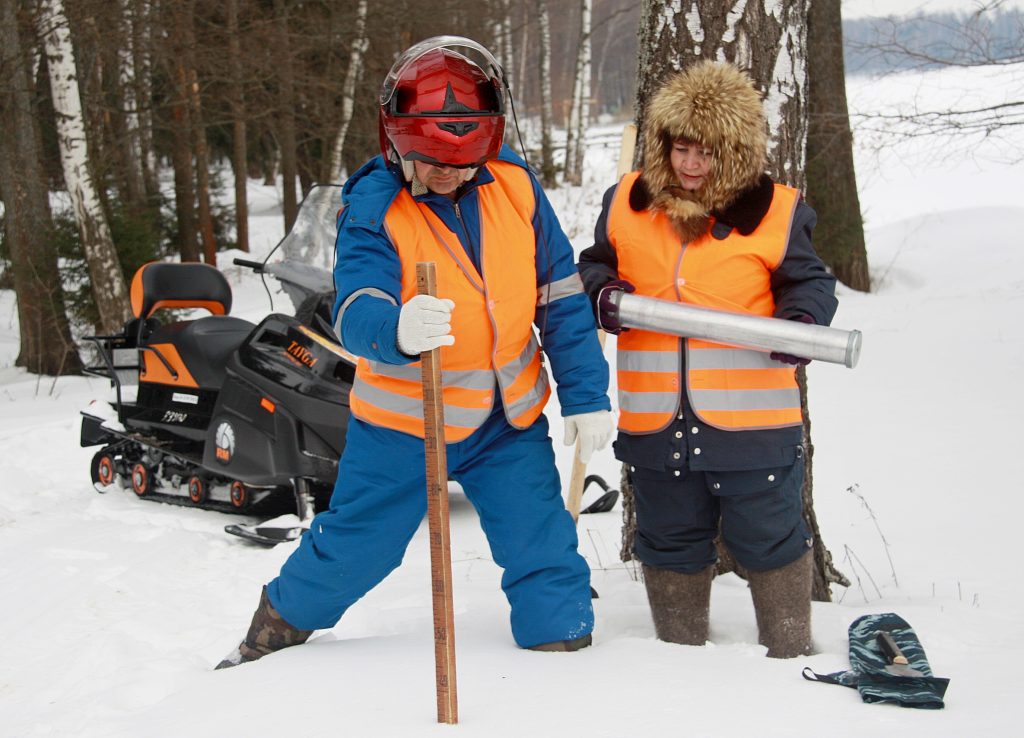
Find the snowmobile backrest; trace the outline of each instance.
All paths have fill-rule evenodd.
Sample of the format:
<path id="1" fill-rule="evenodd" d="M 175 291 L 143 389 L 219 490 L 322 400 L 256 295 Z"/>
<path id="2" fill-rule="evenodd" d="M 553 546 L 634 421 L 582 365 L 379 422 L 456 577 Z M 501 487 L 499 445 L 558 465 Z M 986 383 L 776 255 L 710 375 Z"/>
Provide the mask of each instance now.
<path id="1" fill-rule="evenodd" d="M 140 267 L 134 276 L 131 287 L 131 301 L 133 313 L 136 318 L 148 318 L 157 310 L 163 308 L 203 308 L 215 315 L 226 315 L 231 311 L 232 295 L 230 286 L 223 274 L 211 265 L 199 263 L 177 263 L 151 262 Z"/>

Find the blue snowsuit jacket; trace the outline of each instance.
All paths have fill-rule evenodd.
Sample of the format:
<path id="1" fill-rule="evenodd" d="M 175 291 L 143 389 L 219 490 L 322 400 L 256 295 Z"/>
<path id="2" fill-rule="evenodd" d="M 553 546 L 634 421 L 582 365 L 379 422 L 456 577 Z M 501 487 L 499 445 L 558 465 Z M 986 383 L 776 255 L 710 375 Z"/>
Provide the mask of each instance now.
<path id="1" fill-rule="evenodd" d="M 368 359 L 391 364 L 406 364 L 417 360 L 400 352 L 395 342 L 401 302 L 401 261 L 383 225 L 387 211 L 402 187 L 408 187 L 395 167 L 388 166 L 380 155 L 365 164 L 346 181 L 342 195 L 344 207 L 339 216 L 334 277 L 337 294 L 333 318 L 336 332 L 346 350 Z M 580 293 L 537 307 L 534 322 L 540 332 L 544 353 L 549 359 L 563 416 L 611 408 L 608 396 L 609 369 L 596 337 L 596 323 L 586 294 Z M 536 237 L 536 269 L 538 284 L 522 286 L 534 291 L 544 285 L 576 274 L 575 256 L 553 210 L 535 177 L 530 173 L 537 205 L 532 221 Z M 485 164 L 458 192 L 455 200 L 430 192 L 413 199 L 426 203 L 456 236 L 479 272 L 480 268 L 480 226 L 478 188 L 495 181 Z M 505 145 L 497 159 L 527 168 L 525 162 Z"/>

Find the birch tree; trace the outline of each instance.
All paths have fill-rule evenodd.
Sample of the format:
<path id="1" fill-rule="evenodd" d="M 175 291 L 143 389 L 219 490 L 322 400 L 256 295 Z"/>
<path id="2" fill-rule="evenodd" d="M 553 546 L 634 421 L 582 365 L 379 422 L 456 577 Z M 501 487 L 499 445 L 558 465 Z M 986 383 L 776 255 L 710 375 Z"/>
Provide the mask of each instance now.
<path id="1" fill-rule="evenodd" d="M 551 43 L 550 22 L 546 0 L 536 0 L 539 36 L 539 66 L 541 102 L 541 183 L 546 188 L 554 188 L 556 184 L 556 172 L 553 155 L 552 132 L 553 120 L 551 78 Z"/>
<path id="2" fill-rule="evenodd" d="M 72 204 L 92 284 L 92 288 L 99 315 L 99 330 L 108 334 L 120 330 L 130 313 L 128 294 L 108 223 L 90 172 L 89 148 L 86 136 L 71 37 L 62 0 L 41 0 L 39 17 L 40 33 L 47 56 L 51 94 L 56 117 L 58 143 L 65 182 Z"/>
<path id="3" fill-rule="evenodd" d="M 777 181 L 801 189 L 805 183 L 805 150 L 807 131 L 807 0 L 715 0 L 680 2 L 676 0 L 644 0 L 639 31 L 640 45 L 637 86 L 636 118 L 641 131 L 647 102 L 666 77 L 700 59 L 730 61 L 749 72 L 757 88 L 762 92 L 770 137 L 768 157 L 769 174 Z M 813 598 L 819 601 L 831 600 L 830 582 L 849 583 L 833 566 L 831 556 L 820 537 L 813 507 L 812 490 L 810 422 L 806 404 L 806 376 L 802 367 L 798 372 L 804 413 L 804 436 L 806 471 L 803 493 L 805 517 L 814 537 L 815 576 Z M 623 545 L 622 558 L 631 558 L 631 540 Z M 637 156 L 642 155 L 643 145 L 637 144 Z M 627 519 L 627 538 L 632 523 Z M 722 559 L 730 567 L 729 556 Z M 628 493 L 628 478 L 623 493 Z"/>
<path id="4" fill-rule="evenodd" d="M 56 376 L 80 371 L 81 363 L 71 337 L 63 301 L 45 176 L 42 170 L 38 131 L 33 108 L 31 82 L 24 60 L 17 14 L 17 0 L 0 0 L 0 131 L 0 196 L 4 204 L 4 223 L 17 302 L 20 346 L 15 365 L 36 373 Z"/>
<path id="5" fill-rule="evenodd" d="M 329 165 L 327 181 L 341 183 L 346 177 L 343 160 L 343 153 L 345 142 L 354 111 L 356 87 L 362 75 L 363 61 L 369 46 L 366 30 L 366 25 L 368 4 L 367 0 L 360 0 L 356 11 L 355 36 L 350 50 L 349 61 L 342 87 L 342 100 L 341 119 Z"/>
<path id="6" fill-rule="evenodd" d="M 592 0 L 581 0 L 580 31 L 580 39 L 577 53 L 569 119 L 567 127 L 566 152 L 564 178 L 567 183 L 578 186 L 582 184 L 583 163 L 585 152 L 585 135 L 589 122 L 592 65 L 591 50 L 592 26 Z"/>

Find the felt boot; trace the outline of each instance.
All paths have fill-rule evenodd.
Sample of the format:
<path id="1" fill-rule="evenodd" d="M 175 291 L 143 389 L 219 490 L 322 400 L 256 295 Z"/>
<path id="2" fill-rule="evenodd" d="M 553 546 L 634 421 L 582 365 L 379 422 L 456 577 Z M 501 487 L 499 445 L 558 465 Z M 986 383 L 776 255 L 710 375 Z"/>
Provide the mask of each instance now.
<path id="1" fill-rule="evenodd" d="M 657 637 L 663 641 L 687 645 L 705 645 L 709 630 L 709 612 L 711 584 L 714 576 L 714 565 L 692 575 L 649 566 L 645 564 L 642 568 L 650 607 Z"/>
<path id="2" fill-rule="evenodd" d="M 759 635 L 759 643 L 768 647 L 767 656 L 773 658 L 791 658 L 812 653 L 811 622 L 811 600 L 813 565 L 813 556 L 809 552 L 791 563 L 777 569 L 759 572 L 749 571 L 748 576 L 755 612 Z"/>
<path id="3" fill-rule="evenodd" d="M 567 652 L 576 651 L 591 645 L 592 641 L 591 633 L 579 638 L 568 640 L 557 641 L 535 645 L 528 648 L 527 650 L 547 652 Z"/>
<path id="4" fill-rule="evenodd" d="M 215 669 L 222 669 L 257 660 L 261 657 L 284 648 L 304 643 L 314 631 L 299 630 L 287 623 L 271 604 L 264 585 L 260 600 L 245 638 L 236 649 L 217 665 Z"/>

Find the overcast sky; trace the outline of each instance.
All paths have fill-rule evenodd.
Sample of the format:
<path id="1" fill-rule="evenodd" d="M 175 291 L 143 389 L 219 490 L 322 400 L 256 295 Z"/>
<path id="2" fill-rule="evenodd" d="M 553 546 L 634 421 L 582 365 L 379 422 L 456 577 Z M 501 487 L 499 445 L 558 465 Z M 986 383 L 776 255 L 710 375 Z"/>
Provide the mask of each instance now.
<path id="1" fill-rule="evenodd" d="M 934 12 L 957 11 L 967 12 L 977 9 L 982 3 L 989 4 L 992 0 L 842 0 L 842 13 L 844 18 L 852 18 L 866 16 L 879 16 L 894 15 L 898 16 L 911 15 L 917 12 Z M 1024 7 L 1024 0 L 1006 0 L 1003 5 L 1008 8 L 1013 7 L 1019 8 Z"/>

